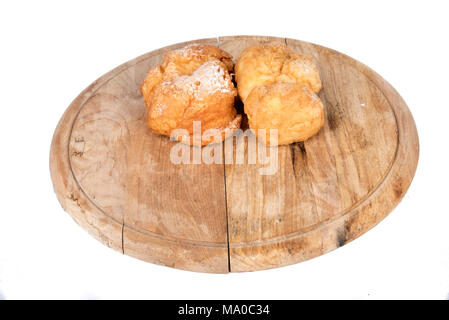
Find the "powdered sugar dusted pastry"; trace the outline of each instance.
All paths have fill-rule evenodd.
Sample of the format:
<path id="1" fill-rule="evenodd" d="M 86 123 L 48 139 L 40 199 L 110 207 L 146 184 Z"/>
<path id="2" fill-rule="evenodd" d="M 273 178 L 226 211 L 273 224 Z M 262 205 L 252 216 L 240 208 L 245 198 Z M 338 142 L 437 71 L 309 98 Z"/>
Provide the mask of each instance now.
<path id="1" fill-rule="evenodd" d="M 226 52 L 216 47 L 208 45 L 190 45 L 181 49 L 172 51 L 166 54 L 161 65 L 156 66 L 150 70 L 141 86 L 141 90 L 147 109 L 147 125 L 153 132 L 169 136 L 174 129 L 185 129 L 188 133 L 188 140 L 190 144 L 204 145 L 218 141 L 212 137 L 200 141 L 192 139 L 194 121 L 201 121 L 201 134 L 210 129 L 215 129 L 220 135 L 222 140 L 234 130 L 240 127 L 241 115 L 237 115 L 234 105 L 234 99 L 237 94 L 230 73 L 233 68 L 232 57 Z M 177 139 L 187 138 L 181 136 Z"/>

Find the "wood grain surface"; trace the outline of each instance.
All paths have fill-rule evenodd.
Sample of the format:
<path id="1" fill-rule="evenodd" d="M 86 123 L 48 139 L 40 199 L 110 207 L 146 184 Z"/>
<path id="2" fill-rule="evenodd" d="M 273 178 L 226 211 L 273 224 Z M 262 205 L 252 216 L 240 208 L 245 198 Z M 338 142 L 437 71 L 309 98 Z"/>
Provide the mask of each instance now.
<path id="1" fill-rule="evenodd" d="M 187 270 L 218 273 L 261 270 L 295 263 L 324 254 L 358 237 L 382 220 L 398 203 L 410 184 L 416 169 L 419 148 L 416 127 L 407 106 L 397 92 L 384 80 L 369 68 L 345 55 L 324 47 L 292 39 L 246 36 L 235 36 L 191 41 L 216 45 L 232 54 L 235 59 L 246 46 L 271 39 L 284 42 L 294 50 L 312 56 L 320 71 L 323 89 L 319 94 L 325 107 L 326 119 L 324 128 L 307 142 L 278 147 L 279 166 L 275 175 L 260 175 L 261 164 L 173 164 L 170 160 L 170 150 L 176 143 L 165 137 L 153 134 L 146 127 L 144 119 L 145 109 L 139 87 L 148 69 L 160 62 L 164 53 L 187 44 L 181 43 L 151 52 L 122 65 L 100 78 L 79 95 L 69 107 L 56 128 L 51 147 L 50 168 L 55 191 L 62 206 L 84 229 L 108 246 L 128 255 L 150 262 Z M 245 142 L 245 153 L 253 147 L 250 139 Z"/>

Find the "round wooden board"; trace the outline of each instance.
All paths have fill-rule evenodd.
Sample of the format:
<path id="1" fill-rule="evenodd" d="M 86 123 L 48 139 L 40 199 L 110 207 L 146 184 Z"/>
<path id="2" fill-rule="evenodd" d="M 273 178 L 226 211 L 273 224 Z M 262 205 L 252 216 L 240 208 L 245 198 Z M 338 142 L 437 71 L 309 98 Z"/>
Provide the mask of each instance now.
<path id="1" fill-rule="evenodd" d="M 146 127 L 144 119 L 145 109 L 139 87 L 150 67 L 161 62 L 164 53 L 187 44 L 181 43 L 151 52 L 122 65 L 98 79 L 78 96 L 66 111 L 56 129 L 51 146 L 50 167 L 55 191 L 61 204 L 77 223 L 106 245 L 128 255 L 150 262 L 193 271 L 220 273 L 260 270 L 297 263 L 326 253 L 353 240 L 374 226 L 394 208 L 409 187 L 416 169 L 419 149 L 417 131 L 411 114 L 399 94 L 382 78 L 366 66 L 339 52 L 313 44 L 291 39 L 249 36 L 234 36 L 192 41 L 216 45 L 232 54 L 235 59 L 245 47 L 262 41 L 273 40 L 284 42 L 297 52 L 311 56 L 319 68 L 323 86 L 319 95 L 325 105 L 326 119 L 323 130 L 306 142 L 283 146 L 278 149 L 279 167 L 274 175 L 260 175 L 260 164 L 173 164 L 169 158 L 170 150 L 176 143 L 163 136 L 153 134 Z"/>

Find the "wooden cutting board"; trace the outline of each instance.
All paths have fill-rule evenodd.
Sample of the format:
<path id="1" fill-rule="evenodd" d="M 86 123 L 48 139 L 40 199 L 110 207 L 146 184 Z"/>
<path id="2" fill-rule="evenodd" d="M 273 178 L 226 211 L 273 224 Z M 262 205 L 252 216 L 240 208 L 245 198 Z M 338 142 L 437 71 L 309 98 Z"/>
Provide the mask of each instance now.
<path id="1" fill-rule="evenodd" d="M 411 114 L 401 97 L 384 79 L 366 66 L 339 52 L 313 44 L 291 39 L 247 36 L 235 36 L 199 40 L 173 45 L 148 53 L 118 67 L 98 79 L 80 94 L 67 109 L 56 129 L 51 146 L 50 167 L 55 191 L 62 206 L 82 228 L 106 245 L 128 255 L 150 262 L 193 271 L 220 273 L 260 270 L 297 263 L 326 253 L 351 241 L 373 227 L 397 205 L 410 185 L 417 165 L 419 148 L 416 128 Z M 323 129 L 308 141 L 280 147 L 278 151 L 279 166 L 275 175 L 260 175 L 258 164 L 174 164 L 169 159 L 170 149 L 177 143 L 149 131 L 144 122 L 145 108 L 139 87 L 147 71 L 154 65 L 160 63 L 164 53 L 193 42 L 216 45 L 232 54 L 235 59 L 245 47 L 266 40 L 282 41 L 297 52 L 311 56 L 319 68 L 323 86 L 319 95 L 325 106 L 326 119 Z"/>

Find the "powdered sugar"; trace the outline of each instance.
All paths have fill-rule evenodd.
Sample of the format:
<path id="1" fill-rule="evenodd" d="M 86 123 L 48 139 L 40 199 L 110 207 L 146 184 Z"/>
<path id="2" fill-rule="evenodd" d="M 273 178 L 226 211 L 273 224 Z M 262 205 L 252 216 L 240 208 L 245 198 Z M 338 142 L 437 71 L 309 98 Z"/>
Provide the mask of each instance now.
<path id="1" fill-rule="evenodd" d="M 200 46 L 199 44 L 195 43 L 187 45 L 186 46 L 175 50 L 171 52 L 178 54 L 179 54 L 185 57 L 188 57 L 192 55 L 196 55 L 203 54 L 203 50 Z M 195 48 L 195 50 L 192 49 Z"/>
<path id="2" fill-rule="evenodd" d="M 190 75 L 183 75 L 173 80 L 173 85 L 179 88 L 183 88 L 193 93 L 195 97 L 200 99 L 205 94 L 212 94 L 217 92 L 228 93 L 233 89 L 230 77 L 220 64 L 218 61 L 208 61 L 203 64 Z"/>
<path id="3" fill-rule="evenodd" d="M 162 115 L 163 111 L 168 107 L 164 104 L 158 103 L 154 106 L 154 109 L 157 113 L 158 115 Z"/>

